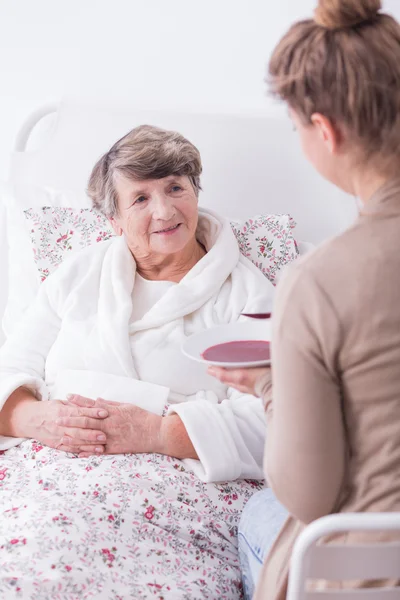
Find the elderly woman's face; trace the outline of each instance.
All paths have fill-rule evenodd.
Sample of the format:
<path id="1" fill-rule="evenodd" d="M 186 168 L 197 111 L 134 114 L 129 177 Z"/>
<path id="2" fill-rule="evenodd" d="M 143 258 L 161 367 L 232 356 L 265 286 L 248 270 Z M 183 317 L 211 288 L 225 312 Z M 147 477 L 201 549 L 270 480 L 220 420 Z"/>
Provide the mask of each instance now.
<path id="1" fill-rule="evenodd" d="M 161 255 L 166 255 L 178 252 L 194 239 L 198 221 L 198 200 L 193 187 L 188 177 L 184 176 L 169 176 L 161 179 L 143 180 L 129 180 L 119 175 L 116 182 L 116 188 L 119 200 L 119 213 L 111 221 L 115 232 L 119 235 L 123 233 L 132 252 L 139 258 L 148 256 L 153 253 Z"/>

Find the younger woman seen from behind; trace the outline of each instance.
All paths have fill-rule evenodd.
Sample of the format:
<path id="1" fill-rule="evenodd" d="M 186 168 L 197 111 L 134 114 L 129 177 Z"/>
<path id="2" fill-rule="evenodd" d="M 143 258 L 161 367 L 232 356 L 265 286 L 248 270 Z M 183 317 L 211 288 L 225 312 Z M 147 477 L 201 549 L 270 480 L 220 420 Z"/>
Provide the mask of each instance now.
<path id="1" fill-rule="evenodd" d="M 256 392 L 263 397 L 267 415 L 266 476 L 277 498 L 290 515 L 264 562 L 255 599 L 285 599 L 291 550 L 304 526 L 321 516 L 341 512 L 394 512 L 400 510 L 400 290 L 400 25 L 389 15 L 382 13 L 380 0 L 320 0 L 314 18 L 296 23 L 280 41 L 270 61 L 269 76 L 273 92 L 287 104 L 305 155 L 321 175 L 361 201 L 359 219 L 348 231 L 326 243 L 291 267 L 278 287 L 273 322 L 272 371 L 213 371 L 225 383 Z M 400 532 L 372 534 L 344 534 L 331 536 L 327 543 L 369 543 L 400 539 Z M 399 581 L 347 582 L 350 587 L 399 585 Z M 260 515 L 254 514 L 254 528 L 259 532 Z"/>

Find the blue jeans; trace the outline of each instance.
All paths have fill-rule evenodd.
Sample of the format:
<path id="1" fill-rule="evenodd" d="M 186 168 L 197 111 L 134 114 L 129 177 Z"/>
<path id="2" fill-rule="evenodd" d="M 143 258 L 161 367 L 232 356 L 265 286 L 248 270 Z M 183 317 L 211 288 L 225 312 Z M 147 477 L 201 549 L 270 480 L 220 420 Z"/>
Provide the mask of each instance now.
<path id="1" fill-rule="evenodd" d="M 288 514 L 282 505 L 277 501 L 270 488 L 266 488 L 253 495 L 244 508 L 239 525 L 238 536 L 239 555 L 241 564 L 244 593 L 246 600 L 251 600 L 261 569 L 264 560 L 284 523 Z"/>

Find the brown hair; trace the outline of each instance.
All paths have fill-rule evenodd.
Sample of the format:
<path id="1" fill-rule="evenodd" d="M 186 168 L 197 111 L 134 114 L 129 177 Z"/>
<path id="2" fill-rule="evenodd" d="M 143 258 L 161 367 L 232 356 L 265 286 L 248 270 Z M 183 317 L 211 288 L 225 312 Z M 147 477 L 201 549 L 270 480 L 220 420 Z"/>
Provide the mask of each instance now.
<path id="1" fill-rule="evenodd" d="M 377 167 L 389 170 L 399 169 L 400 141 L 400 25 L 394 18 L 380 12 L 381 0 L 319 0 L 313 19 L 305 20 L 293 25 L 276 47 L 269 64 L 269 77 L 272 92 L 285 101 L 308 124 L 312 114 L 318 112 L 345 129 L 362 152 L 364 159 L 377 159 Z"/>
<path id="2" fill-rule="evenodd" d="M 197 196 L 201 190 L 200 179 L 202 168 L 200 154 L 196 147 L 179 133 L 148 125 L 143 125 L 134 129 L 114 144 L 110 150 L 99 159 L 92 171 L 88 186 L 88 194 L 92 200 L 93 206 L 107 217 L 112 217 L 118 214 L 118 198 L 115 183 L 115 175 L 119 174 L 129 179 L 159 179 L 172 175 L 185 175 L 189 177 Z"/>

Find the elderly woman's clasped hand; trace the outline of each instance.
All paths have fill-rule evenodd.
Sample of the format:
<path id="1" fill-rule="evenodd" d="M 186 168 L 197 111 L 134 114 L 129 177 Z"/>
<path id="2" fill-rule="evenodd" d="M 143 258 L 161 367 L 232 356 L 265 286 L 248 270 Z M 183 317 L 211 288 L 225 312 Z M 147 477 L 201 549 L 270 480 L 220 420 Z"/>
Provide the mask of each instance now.
<path id="1" fill-rule="evenodd" d="M 131 404 L 106 401 L 100 398 L 95 400 L 77 395 L 68 395 L 68 406 L 84 411 L 106 411 L 108 416 L 100 422 L 95 418 L 86 416 L 68 415 L 57 419 L 57 423 L 68 431 L 74 432 L 82 428 L 87 430 L 89 437 L 93 431 L 100 428 L 104 437 L 103 448 L 104 453 L 109 454 L 136 453 L 163 453 L 162 434 L 161 428 L 162 422 L 162 417 Z M 79 438 L 70 437 L 67 432 L 63 438 L 63 445 L 70 448 L 82 458 L 87 457 L 95 453 L 92 448 L 86 449 L 81 446 Z"/>
<path id="2" fill-rule="evenodd" d="M 21 405 L 21 417 L 16 416 L 18 423 L 18 428 L 15 432 L 16 437 L 28 437 L 34 439 L 47 446 L 68 452 L 84 451 L 97 454 L 103 453 L 106 438 L 102 430 L 102 421 L 110 414 L 106 408 L 73 405 L 65 401 L 55 400 L 46 403 L 30 400 Z M 70 419 L 71 425 L 63 425 L 63 419 Z M 90 423 L 92 425 L 90 429 L 86 426 Z"/>

